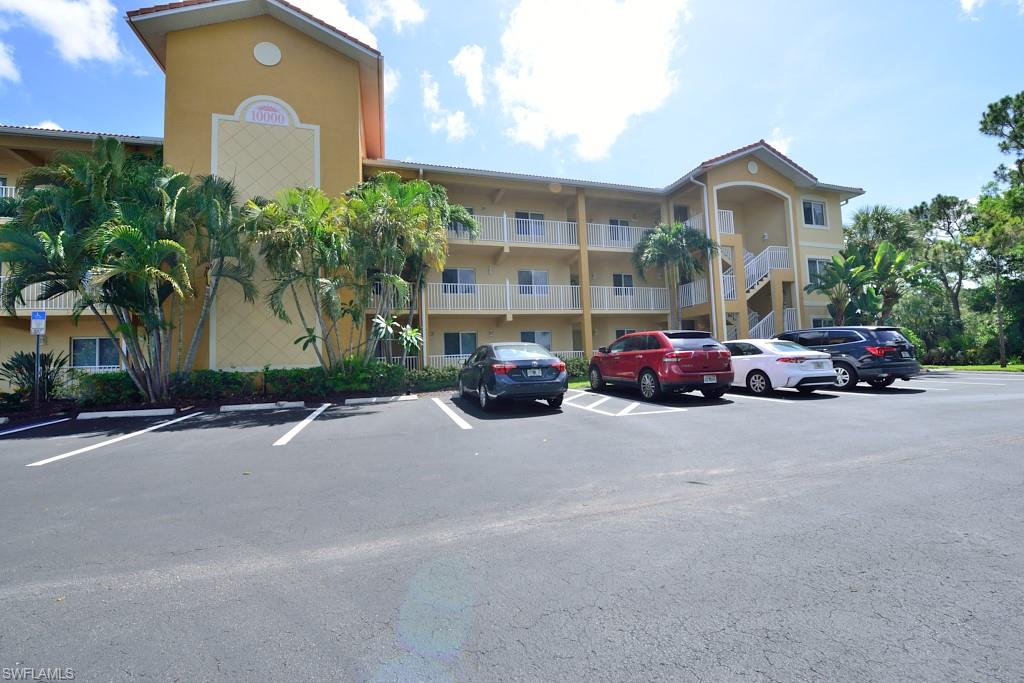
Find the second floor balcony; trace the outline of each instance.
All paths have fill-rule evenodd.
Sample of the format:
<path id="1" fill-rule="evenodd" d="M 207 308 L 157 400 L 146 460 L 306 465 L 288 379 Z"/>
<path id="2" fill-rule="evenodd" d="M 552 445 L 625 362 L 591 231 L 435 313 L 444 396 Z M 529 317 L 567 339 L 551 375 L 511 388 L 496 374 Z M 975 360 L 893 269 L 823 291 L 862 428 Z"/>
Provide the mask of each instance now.
<path id="1" fill-rule="evenodd" d="M 511 217 L 506 215 L 500 216 L 476 215 L 475 217 L 479 232 L 476 241 L 492 243 L 530 245 L 546 245 L 562 247 L 574 247 L 578 245 L 577 222 Z M 448 240 L 463 242 L 471 242 L 468 230 L 457 223 L 448 227 Z"/>
<path id="2" fill-rule="evenodd" d="M 17 311 L 26 311 L 39 310 L 70 313 L 78 297 L 73 293 L 66 293 L 44 300 L 39 299 L 42 289 L 42 284 L 33 284 L 21 291 L 24 303 L 18 302 L 15 307 Z M 1 288 L 8 278 L 0 277 L 0 286 Z"/>
<path id="3" fill-rule="evenodd" d="M 428 310 L 433 313 L 445 311 L 526 312 L 533 311 L 581 311 L 579 285 L 521 285 L 507 282 L 480 284 L 428 283 L 426 290 Z"/>
<path id="4" fill-rule="evenodd" d="M 669 310 L 668 289 L 663 287 L 626 287 L 604 286 L 591 286 L 591 307 L 593 311 L 665 311 Z"/>

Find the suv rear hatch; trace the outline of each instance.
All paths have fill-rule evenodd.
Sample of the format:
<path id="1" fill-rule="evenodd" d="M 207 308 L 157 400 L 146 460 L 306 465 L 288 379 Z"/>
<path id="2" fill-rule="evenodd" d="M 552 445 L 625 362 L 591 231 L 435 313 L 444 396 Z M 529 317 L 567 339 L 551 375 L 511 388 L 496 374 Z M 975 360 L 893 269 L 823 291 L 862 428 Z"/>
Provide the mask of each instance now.
<path id="1" fill-rule="evenodd" d="M 871 331 L 872 342 L 866 346 L 866 350 L 874 356 L 893 361 L 915 360 L 915 348 L 902 334 L 898 328 L 878 328 Z"/>
<path id="2" fill-rule="evenodd" d="M 677 362 L 681 371 L 694 373 L 707 372 L 725 372 L 731 369 L 731 356 L 726 347 L 710 336 L 708 332 L 688 331 L 665 332 L 673 348 L 664 358 L 665 362 Z"/>

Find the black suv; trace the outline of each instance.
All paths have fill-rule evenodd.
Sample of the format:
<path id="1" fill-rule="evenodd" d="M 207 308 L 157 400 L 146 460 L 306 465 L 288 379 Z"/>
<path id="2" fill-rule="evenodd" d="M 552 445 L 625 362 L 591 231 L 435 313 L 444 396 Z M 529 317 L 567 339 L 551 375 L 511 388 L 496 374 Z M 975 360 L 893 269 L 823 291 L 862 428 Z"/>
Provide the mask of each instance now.
<path id="1" fill-rule="evenodd" d="M 888 387 L 898 379 L 908 380 L 912 377 L 921 373 L 921 367 L 915 357 L 915 348 L 902 334 L 899 328 L 878 326 L 845 326 L 796 330 L 777 335 L 778 339 L 788 340 L 818 351 L 828 352 L 831 356 L 836 375 L 836 386 L 841 389 L 853 388 L 859 381 L 864 381 L 876 388 Z"/>

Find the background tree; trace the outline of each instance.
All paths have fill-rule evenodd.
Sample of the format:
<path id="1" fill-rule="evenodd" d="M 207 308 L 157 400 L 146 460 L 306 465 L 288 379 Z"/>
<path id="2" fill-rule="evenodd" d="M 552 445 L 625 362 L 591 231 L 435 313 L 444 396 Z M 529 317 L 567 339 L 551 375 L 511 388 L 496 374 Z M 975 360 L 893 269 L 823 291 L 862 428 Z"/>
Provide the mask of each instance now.
<path id="1" fill-rule="evenodd" d="M 1002 165 L 996 170 L 996 177 L 1005 182 L 1017 185 L 1024 183 L 1024 91 L 1013 95 L 1008 95 L 993 103 L 989 104 L 979 124 L 980 132 L 999 138 L 998 148 L 1004 153 L 1015 157 L 1014 168 L 1010 169 Z"/>
<path id="2" fill-rule="evenodd" d="M 1024 256 L 1024 217 L 1014 209 L 1024 205 L 1024 186 L 1017 186 L 1000 193 L 991 188 L 990 193 L 980 198 L 977 213 L 977 229 L 970 239 L 979 249 L 979 273 L 993 278 L 993 286 L 1000 366 L 1007 367 L 1006 340 L 1006 325 L 1003 301 L 1005 295 L 1003 282 L 1006 277 L 1020 272 Z"/>
<path id="3" fill-rule="evenodd" d="M 632 256 L 633 265 L 642 279 L 646 280 L 646 272 L 652 269 L 662 269 L 669 297 L 669 310 L 668 325 L 670 329 L 678 329 L 681 325 L 681 315 L 678 298 L 679 286 L 683 279 L 689 281 L 705 271 L 709 257 L 718 251 L 718 245 L 703 232 L 678 222 L 670 224 L 660 224 L 644 235 L 640 242 L 635 246 Z"/>
<path id="4" fill-rule="evenodd" d="M 921 246 L 920 238 L 915 234 L 913 222 L 907 212 L 883 205 L 861 207 L 853 214 L 850 224 L 844 227 L 844 236 L 848 248 L 863 248 L 872 253 L 876 251 L 882 242 L 889 242 L 896 250 L 913 252 Z"/>
<path id="5" fill-rule="evenodd" d="M 963 330 L 963 318 L 960 299 L 964 284 L 971 273 L 976 248 L 969 240 L 973 211 L 969 202 L 956 197 L 939 194 L 928 203 L 923 203 L 911 209 L 909 213 L 916 223 L 916 229 L 924 243 L 922 255 L 922 272 L 940 285 L 945 293 L 957 328 Z"/>

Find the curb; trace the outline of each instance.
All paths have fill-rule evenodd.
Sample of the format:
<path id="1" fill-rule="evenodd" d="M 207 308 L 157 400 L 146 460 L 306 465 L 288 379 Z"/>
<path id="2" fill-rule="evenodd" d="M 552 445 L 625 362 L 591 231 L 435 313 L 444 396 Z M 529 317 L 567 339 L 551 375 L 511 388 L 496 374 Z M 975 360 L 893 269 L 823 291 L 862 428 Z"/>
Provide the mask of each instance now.
<path id="1" fill-rule="evenodd" d="M 81 420 L 123 417 L 147 417 L 168 416 L 175 415 L 177 411 L 175 408 L 163 408 L 159 409 L 145 409 L 133 410 L 111 411 L 85 412 L 79 414 L 76 419 Z"/>
<path id="2" fill-rule="evenodd" d="M 409 395 L 381 397 L 353 398 L 345 400 L 344 405 L 357 405 L 385 403 L 416 400 L 420 397 L 414 393 Z"/>
<path id="3" fill-rule="evenodd" d="M 304 401 L 277 401 L 279 402 L 267 403 L 222 405 L 219 412 L 235 412 L 300 408 L 306 408 Z"/>

